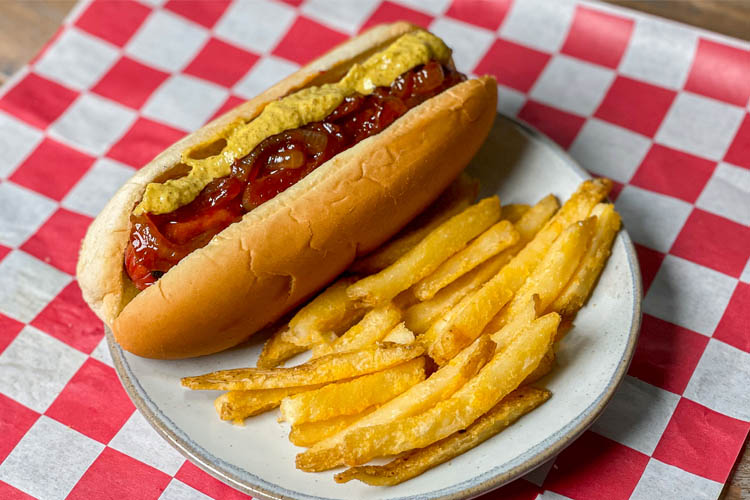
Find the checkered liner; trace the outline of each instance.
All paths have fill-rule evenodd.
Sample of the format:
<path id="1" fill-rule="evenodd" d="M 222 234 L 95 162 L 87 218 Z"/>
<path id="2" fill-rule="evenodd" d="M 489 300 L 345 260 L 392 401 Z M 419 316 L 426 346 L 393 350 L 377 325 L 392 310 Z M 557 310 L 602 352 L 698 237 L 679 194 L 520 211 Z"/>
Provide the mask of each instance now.
<path id="1" fill-rule="evenodd" d="M 297 69 L 300 65 L 372 24 L 403 18 L 429 28 L 453 46 L 459 70 L 475 74 L 491 73 L 499 79 L 500 110 L 534 125 L 564 147 L 589 171 L 617 180 L 616 205 L 637 246 L 646 293 L 641 338 L 629 373 L 608 409 L 595 425 L 547 466 L 503 488 L 504 498 L 645 499 L 716 498 L 725 482 L 750 427 L 750 330 L 745 319 L 750 306 L 750 44 L 599 4 L 546 0 L 353 2 L 313 0 L 276 3 L 264 0 L 83 1 L 79 4 L 45 49 L 0 92 L 0 485 L 1 498 L 247 498 L 193 466 L 157 436 L 135 409 L 120 385 L 107 352 L 102 325 L 84 304 L 73 274 L 79 244 L 88 224 L 120 185 L 164 147 Z"/>

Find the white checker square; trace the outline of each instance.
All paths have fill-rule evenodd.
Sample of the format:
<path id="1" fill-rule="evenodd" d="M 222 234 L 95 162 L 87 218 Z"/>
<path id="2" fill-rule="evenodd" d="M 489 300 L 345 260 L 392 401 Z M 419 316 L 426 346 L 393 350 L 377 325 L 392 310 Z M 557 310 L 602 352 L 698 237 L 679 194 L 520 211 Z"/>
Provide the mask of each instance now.
<path id="1" fill-rule="evenodd" d="M 115 193 L 134 173 L 134 169 L 107 158 L 103 158 L 96 161 L 95 163 L 66 196 L 62 201 L 63 207 L 94 217 L 98 214 Z"/>
<path id="2" fill-rule="evenodd" d="M 142 109 L 142 114 L 147 117 L 156 119 L 179 129 L 192 131 L 201 127 L 219 108 L 225 101 L 229 93 L 223 88 L 215 84 L 191 76 L 178 74 L 171 77 L 153 93 Z"/>
<path id="3" fill-rule="evenodd" d="M 749 259 L 740 277 L 740 281 L 747 283 L 750 283 L 750 259 Z"/>
<path id="4" fill-rule="evenodd" d="M 125 48 L 125 52 L 137 59 L 164 70 L 172 72 L 182 69 L 196 56 L 207 40 L 208 32 L 203 28 L 165 10 L 157 10 L 150 15 L 130 41 Z M 243 20 L 248 24 L 253 25 L 247 18 Z"/>
<path id="5" fill-rule="evenodd" d="M 678 235 L 692 210 L 692 206 L 687 202 L 671 197 L 636 187 L 631 185 L 626 185 L 618 196 L 615 204 L 630 235 L 635 241 L 648 247 L 664 253 L 668 252 Z"/>
<path id="6" fill-rule="evenodd" d="M 722 484 L 696 475 L 654 459 L 650 459 L 637 484 L 630 498 L 632 500 L 682 500 L 686 499 L 699 500 L 713 500 L 718 497 L 722 489 Z"/>
<path id="7" fill-rule="evenodd" d="M 504 85 L 498 84 L 498 112 L 503 113 L 509 116 L 516 116 L 525 104 L 527 99 L 525 94 Z"/>
<path id="8" fill-rule="evenodd" d="M 212 500 L 212 498 L 200 492 L 180 481 L 176 479 L 172 479 L 160 496 L 158 500 Z"/>
<path id="9" fill-rule="evenodd" d="M 160 6 L 166 3 L 168 1 L 166 0 L 137 0 L 140 2 L 144 4 L 149 6 L 156 7 Z"/>
<path id="10" fill-rule="evenodd" d="M 79 90 L 87 89 L 97 82 L 119 57 L 119 52 L 107 43 L 71 27 L 66 29 L 57 41 L 45 52 L 43 56 L 35 66 L 37 72 L 72 88 Z"/>
<path id="11" fill-rule="evenodd" d="M 681 92 L 674 101 L 655 137 L 656 141 L 673 148 L 689 152 L 702 157 L 718 161 L 723 157 L 737 131 L 746 112 L 741 108 L 712 99 L 687 92 Z"/>
<path id="12" fill-rule="evenodd" d="M 644 300 L 644 312 L 707 336 L 712 335 L 724 312 L 737 282 L 735 279 L 721 273 L 684 259 L 671 255 L 667 255 L 657 273 Z"/>
<path id="13" fill-rule="evenodd" d="M 244 1 L 234 2 L 215 26 L 214 33 L 218 36 L 257 53 L 269 52 L 279 41 L 291 25 L 295 16 L 294 10 L 289 6 L 265 0 L 255 0 L 251 2 Z"/>
<path id="14" fill-rule="evenodd" d="M 572 500 L 571 498 L 548 490 L 545 490 L 537 496 L 535 500 Z"/>
<path id="15" fill-rule="evenodd" d="M 128 420 L 109 443 L 110 447 L 145 463 L 165 473 L 173 476 L 179 469 L 185 461 L 183 456 L 158 435 L 139 412 L 134 412 Z"/>
<path id="16" fill-rule="evenodd" d="M 40 131 L 22 122 L 7 114 L 0 112 L 0 149 L 3 153 L 3 159 L 0 163 L 0 177 L 7 177 L 17 168 L 36 147 L 42 139 L 43 135 Z"/>
<path id="17" fill-rule="evenodd" d="M 36 232 L 39 227 L 47 220 L 56 209 L 57 203 L 35 192 L 16 185 L 11 182 L 2 182 L 0 186 L 0 244 L 13 247 L 19 246 Z"/>
<path id="18" fill-rule="evenodd" d="M 111 100 L 91 94 L 82 94 L 52 126 L 50 130 L 52 135 L 96 155 L 101 155 L 109 149 L 129 128 L 136 118 L 135 112 Z"/>
<path id="19" fill-rule="evenodd" d="M 750 380 L 750 354 L 715 339 L 710 339 L 708 344 L 696 368 L 684 393 L 685 397 L 723 414 L 746 421 L 750 421 L 750 393 L 747 389 L 748 380 Z"/>
<path id="20" fill-rule="evenodd" d="M 750 227 L 750 170 L 734 166 L 724 163 L 720 163 L 715 170 L 696 203 L 698 207 L 723 216 Z"/>
<path id="21" fill-rule="evenodd" d="M 679 401 L 680 396 L 661 389 L 627 375 L 603 413 L 592 426 L 592 430 L 617 442 L 648 455 L 653 453 Z"/>
<path id="22" fill-rule="evenodd" d="M 283 59 L 273 56 L 265 56 L 254 65 L 252 69 L 233 87 L 233 92 L 242 97 L 250 99 L 258 95 L 274 84 L 285 78 L 299 69 L 298 65 Z"/>
<path id="23" fill-rule="evenodd" d="M 574 2 L 567 0 L 525 0 L 514 2 L 499 31 L 499 36 L 545 52 L 552 53 L 559 51 L 566 37 L 571 24 L 576 6 Z"/>
<path id="24" fill-rule="evenodd" d="M 453 56 L 457 69 L 462 72 L 467 73 L 476 67 L 495 39 L 494 35 L 489 31 L 484 30 L 478 27 L 472 26 L 460 21 L 447 18 L 439 18 L 430 25 L 430 31 L 444 40 L 447 45 L 453 49 Z"/>
<path id="25" fill-rule="evenodd" d="M 452 0 L 396 0 L 396 2 L 413 9 L 432 15 L 438 15 L 444 13 L 447 9 Z"/>
<path id="26" fill-rule="evenodd" d="M 79 351 L 48 335 L 31 326 L 26 326 L 0 355 L 0 391 L 4 394 L 40 413 L 44 412 L 58 396 L 68 382 L 88 357 Z"/>
<path id="27" fill-rule="evenodd" d="M 675 23 L 671 23 L 648 17 L 638 17 L 629 44 L 619 68 L 620 74 L 672 89 L 678 89 L 683 86 L 687 78 L 696 51 L 698 35 L 694 30 Z"/>
<path id="28" fill-rule="evenodd" d="M 95 441 L 60 423 L 45 416 L 41 416 L 0 466 L 0 479 L 20 490 L 39 499 L 50 500 L 61 500 L 66 497 L 104 448 L 102 444 Z"/>
<path id="29" fill-rule="evenodd" d="M 569 152 L 583 167 L 592 172 L 612 179 L 622 183 L 627 183 L 632 177 L 650 148 L 652 142 L 646 137 L 613 124 L 592 117 L 584 125 L 570 148 Z"/>
<path id="30" fill-rule="evenodd" d="M 67 274 L 22 251 L 13 250 L 0 263 L 0 312 L 23 322 L 29 322 L 71 281 L 71 277 Z"/>
<path id="31" fill-rule="evenodd" d="M 531 90 L 530 97 L 538 101 L 566 111 L 586 116 L 591 115 L 598 107 L 615 78 L 615 72 L 593 64 L 563 55 L 557 55 L 547 65 Z"/>
<path id="32" fill-rule="evenodd" d="M 114 367 L 114 365 L 108 345 L 106 336 L 104 336 L 97 345 L 90 355 L 93 358 L 109 366 Z"/>
<path id="33" fill-rule="evenodd" d="M 301 6 L 301 11 L 307 16 L 330 26 L 335 29 L 343 30 L 351 34 L 356 33 L 361 25 L 366 21 L 379 3 L 381 3 L 377 0 L 359 0 L 355 2 L 348 0 L 308 0 Z"/>

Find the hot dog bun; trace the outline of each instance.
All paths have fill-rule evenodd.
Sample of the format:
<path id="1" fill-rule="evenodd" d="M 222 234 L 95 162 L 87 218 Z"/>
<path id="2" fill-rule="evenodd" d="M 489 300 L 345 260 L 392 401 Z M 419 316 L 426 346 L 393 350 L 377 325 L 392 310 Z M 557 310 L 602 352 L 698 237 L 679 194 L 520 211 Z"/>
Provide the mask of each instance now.
<path id="1" fill-rule="evenodd" d="M 178 163 L 182 150 L 206 140 L 236 118 L 253 119 L 267 103 L 300 88 L 340 78 L 353 62 L 362 59 L 415 27 L 407 23 L 396 23 L 375 28 L 345 43 L 258 96 L 174 144 L 138 172 L 115 195 L 91 225 L 82 245 L 76 274 L 85 299 L 101 319 L 112 328 L 116 339 L 124 349 L 144 357 L 169 359 L 211 354 L 238 344 L 265 325 L 269 325 L 338 275 L 359 255 L 367 253 L 389 238 L 438 196 L 461 171 L 481 145 L 495 117 L 497 93 L 495 80 L 489 77 L 465 81 L 412 109 L 382 132 L 368 138 L 336 156 L 285 191 L 243 216 L 242 220 L 223 230 L 206 246 L 188 255 L 150 287 L 139 293 L 123 269 L 123 255 L 128 242 L 130 214 L 148 184 Z"/>

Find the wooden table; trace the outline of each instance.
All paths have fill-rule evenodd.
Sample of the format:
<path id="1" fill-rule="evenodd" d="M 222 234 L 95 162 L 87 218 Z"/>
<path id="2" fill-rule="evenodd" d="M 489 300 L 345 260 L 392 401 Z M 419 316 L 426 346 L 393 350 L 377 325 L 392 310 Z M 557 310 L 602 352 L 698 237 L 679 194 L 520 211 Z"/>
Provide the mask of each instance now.
<path id="1" fill-rule="evenodd" d="M 54 34 L 64 17 L 75 4 L 75 0 L 0 0 L 0 83 L 4 82 L 18 69 L 33 57 L 49 38 Z M 665 17 L 750 41 L 750 0 L 605 0 L 611 3 Z M 750 442 L 746 442 L 743 450 L 721 495 L 721 500 L 737 500 L 750 497 Z"/>

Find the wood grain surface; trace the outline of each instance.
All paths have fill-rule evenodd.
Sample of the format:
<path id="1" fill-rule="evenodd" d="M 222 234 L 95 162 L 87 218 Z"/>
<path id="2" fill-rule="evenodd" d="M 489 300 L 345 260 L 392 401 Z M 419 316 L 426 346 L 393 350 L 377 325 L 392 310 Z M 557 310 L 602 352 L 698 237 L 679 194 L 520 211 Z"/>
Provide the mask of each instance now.
<path id="1" fill-rule="evenodd" d="M 75 0 L 0 0 L 0 83 L 4 82 L 17 70 L 30 60 L 55 33 L 64 17 L 75 4 Z M 750 0 L 605 0 L 611 3 L 679 21 L 750 41 Z M 746 442 L 743 450 L 721 495 L 721 500 L 733 500 L 750 499 L 750 443 Z"/>

